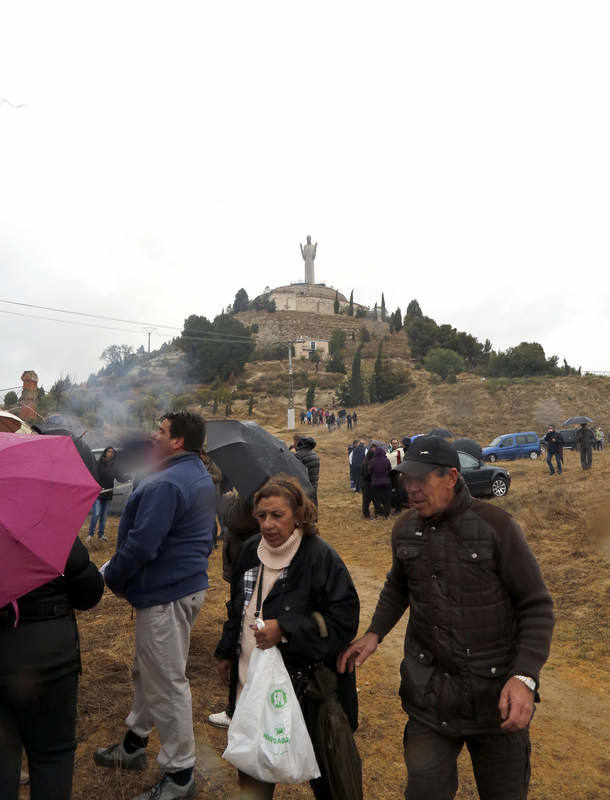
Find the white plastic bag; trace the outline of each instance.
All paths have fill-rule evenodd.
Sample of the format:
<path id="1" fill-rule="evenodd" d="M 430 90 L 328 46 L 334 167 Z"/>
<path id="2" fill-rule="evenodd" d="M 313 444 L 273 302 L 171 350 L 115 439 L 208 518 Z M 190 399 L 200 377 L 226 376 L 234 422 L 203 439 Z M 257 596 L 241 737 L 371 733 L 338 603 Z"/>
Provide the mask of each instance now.
<path id="1" fill-rule="evenodd" d="M 289 676 L 278 648 L 274 647 L 265 650 L 255 649 L 250 660 L 246 683 L 239 698 L 228 732 L 228 745 L 222 757 L 244 773 L 259 780 L 270 783 L 301 783 L 319 777 L 320 773 L 304 718 Z"/>

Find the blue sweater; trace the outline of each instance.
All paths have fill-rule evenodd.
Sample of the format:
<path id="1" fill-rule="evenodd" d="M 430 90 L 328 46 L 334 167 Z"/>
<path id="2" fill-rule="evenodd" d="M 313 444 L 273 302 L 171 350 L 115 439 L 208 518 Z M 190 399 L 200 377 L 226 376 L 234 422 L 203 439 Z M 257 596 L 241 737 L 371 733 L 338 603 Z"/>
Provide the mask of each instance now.
<path id="1" fill-rule="evenodd" d="M 208 557 L 212 549 L 216 510 L 216 499 L 213 481 L 196 453 L 186 453 L 168 460 L 165 469 L 144 479 L 129 498 L 120 521 L 116 552 L 105 570 L 105 580 L 110 589 L 124 595 L 134 607 L 143 608 L 167 603 L 207 588 Z"/>

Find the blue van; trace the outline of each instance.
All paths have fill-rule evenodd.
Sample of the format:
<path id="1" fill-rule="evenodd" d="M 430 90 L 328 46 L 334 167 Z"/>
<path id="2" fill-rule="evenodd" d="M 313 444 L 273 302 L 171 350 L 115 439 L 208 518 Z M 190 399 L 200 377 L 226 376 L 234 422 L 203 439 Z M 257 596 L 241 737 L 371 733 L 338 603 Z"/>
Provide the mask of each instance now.
<path id="1" fill-rule="evenodd" d="M 541 453 L 541 442 L 536 432 L 525 432 L 511 433 L 497 436 L 488 446 L 483 448 L 483 457 L 485 461 L 494 462 L 499 459 L 509 459 L 524 458 L 528 457 L 535 460 Z"/>

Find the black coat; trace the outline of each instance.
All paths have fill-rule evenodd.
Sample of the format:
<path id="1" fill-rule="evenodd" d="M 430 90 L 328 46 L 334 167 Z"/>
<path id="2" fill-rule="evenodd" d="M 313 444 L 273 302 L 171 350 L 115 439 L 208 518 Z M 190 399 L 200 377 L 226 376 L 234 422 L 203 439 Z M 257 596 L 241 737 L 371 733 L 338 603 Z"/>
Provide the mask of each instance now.
<path id="1" fill-rule="evenodd" d="M 107 462 L 103 458 L 97 463 L 98 477 L 98 481 L 104 491 L 99 496 L 101 500 L 108 501 L 112 500 L 114 483 L 115 479 L 119 482 L 124 482 L 129 479 L 119 469 L 115 458 Z"/>
<path id="2" fill-rule="evenodd" d="M 80 670 L 80 652 L 77 627 L 73 609 L 87 610 L 97 604 L 104 590 L 104 581 L 95 564 L 90 561 L 88 552 L 82 542 L 76 538 L 62 575 L 18 599 L 19 621 L 15 628 L 13 607 L 9 605 L 0 609 L 0 685 L 7 685 L 18 679 L 22 681 L 28 676 L 32 683 L 55 680 Z"/>
<path id="3" fill-rule="evenodd" d="M 314 490 L 317 490 L 320 467 L 320 460 L 318 454 L 314 452 L 316 441 L 311 437 L 303 437 L 297 445 L 295 455 L 301 461 L 308 471 L 309 480 Z"/>
<path id="4" fill-rule="evenodd" d="M 286 642 L 278 645 L 294 684 L 296 673 L 304 673 L 316 663 L 324 663 L 334 671 L 337 655 L 347 647 L 357 633 L 359 621 L 359 599 L 351 577 L 344 563 L 334 549 L 319 536 L 304 536 L 300 547 L 289 566 L 286 579 L 275 583 L 263 604 L 263 619 L 277 619 Z M 216 657 L 233 661 L 230 698 L 233 703 L 237 682 L 238 649 L 244 600 L 244 573 L 259 564 L 257 549 L 261 538 L 258 534 L 244 544 L 235 568 L 231 585 L 231 599 L 227 605 L 228 617 L 215 653 Z M 339 676 L 339 696 L 353 728 L 357 723 L 357 697 L 353 672 Z M 317 623 L 311 614 L 316 611 L 323 615 L 328 629 L 328 638 L 321 638 Z M 301 695 L 300 687 L 295 685 L 297 695 Z M 306 719 L 310 716 L 303 708 Z"/>

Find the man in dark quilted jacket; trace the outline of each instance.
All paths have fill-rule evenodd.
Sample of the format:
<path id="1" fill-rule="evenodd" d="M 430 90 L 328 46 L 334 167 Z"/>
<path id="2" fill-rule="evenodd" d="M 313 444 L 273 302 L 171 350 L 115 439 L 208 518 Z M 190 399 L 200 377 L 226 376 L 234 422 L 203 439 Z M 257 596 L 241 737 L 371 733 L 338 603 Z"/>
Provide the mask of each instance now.
<path id="1" fill-rule="evenodd" d="M 540 671 L 548 656 L 554 622 L 552 601 L 535 558 L 520 527 L 509 514 L 492 504 L 472 499 L 461 476 L 457 451 L 452 444 L 437 436 L 416 437 L 397 470 L 403 473 L 412 509 L 397 520 L 392 533 L 392 564 L 367 633 L 339 656 L 339 672 L 362 664 L 410 607 L 401 672 L 401 702 L 409 717 L 403 738 L 408 777 L 406 800 L 453 800 L 458 788 L 457 758 L 464 744 L 468 747 L 481 800 L 526 800 L 530 774 L 529 726 L 539 697 Z"/>

